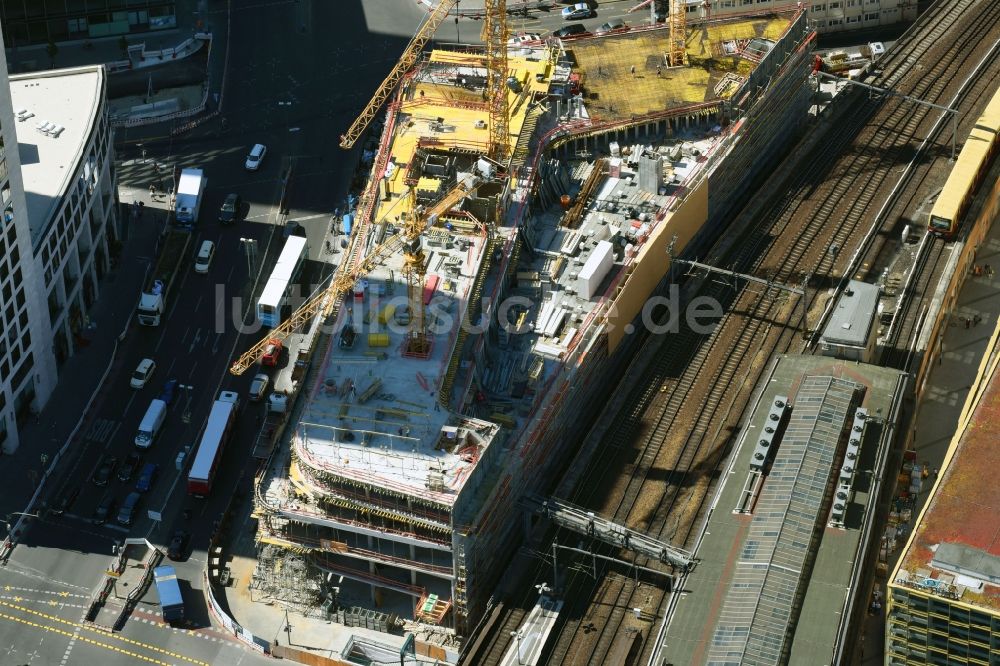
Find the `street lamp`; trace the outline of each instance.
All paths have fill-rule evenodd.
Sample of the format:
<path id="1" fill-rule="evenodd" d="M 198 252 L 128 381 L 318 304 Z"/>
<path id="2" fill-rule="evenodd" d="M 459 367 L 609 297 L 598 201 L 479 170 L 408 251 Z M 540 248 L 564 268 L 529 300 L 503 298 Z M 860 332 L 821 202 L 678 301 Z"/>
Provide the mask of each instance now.
<path id="1" fill-rule="evenodd" d="M 191 411 L 190 407 L 192 398 L 190 392 L 193 391 L 193 385 L 178 384 L 178 388 L 187 392 L 184 408 L 182 412 L 182 422 L 189 424 L 191 421 Z"/>
<path id="2" fill-rule="evenodd" d="M 523 666 L 523 662 L 521 656 L 521 640 L 523 636 L 523 631 L 519 629 L 519 630 L 509 632 L 511 636 L 516 639 L 516 644 L 517 656 L 518 664 Z"/>
<path id="3" fill-rule="evenodd" d="M 242 237 L 238 240 L 243 244 L 247 260 L 248 270 L 248 275 L 252 273 L 252 268 L 256 253 L 256 239 Z"/>
<path id="4" fill-rule="evenodd" d="M 31 518 L 39 518 L 39 515 L 22 512 L 14 512 L 6 514 L 5 521 L 3 521 L 6 526 L 8 534 L 7 536 L 13 544 L 12 534 L 12 530 L 11 517 L 18 515 Z"/>

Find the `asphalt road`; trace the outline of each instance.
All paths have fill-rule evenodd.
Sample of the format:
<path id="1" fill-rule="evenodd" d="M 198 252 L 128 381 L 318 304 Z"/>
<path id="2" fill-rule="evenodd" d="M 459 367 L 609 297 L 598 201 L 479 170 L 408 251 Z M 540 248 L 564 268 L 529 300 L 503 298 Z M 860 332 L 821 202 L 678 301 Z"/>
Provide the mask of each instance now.
<path id="1" fill-rule="evenodd" d="M 629 13 L 627 10 L 639 4 L 639 0 L 592 0 L 588 3 L 593 9 L 596 15 L 585 19 L 564 20 L 561 16 L 561 9 L 571 6 L 571 3 L 560 3 L 547 10 L 530 9 L 527 16 L 515 15 L 508 18 L 508 26 L 511 36 L 521 32 L 536 33 L 544 37 L 564 26 L 575 23 L 581 23 L 591 32 L 610 19 L 620 18 L 630 27 L 649 26 L 650 12 L 648 7 Z M 478 30 L 474 23 L 467 32 L 466 27 L 467 20 L 458 25 L 461 41 L 479 41 Z M 446 26 L 439 30 L 438 39 L 455 41 L 454 26 Z"/>
<path id="2" fill-rule="evenodd" d="M 51 505 L 68 488 L 79 487 L 81 492 L 65 516 L 37 519 L 0 575 L 0 663 L 133 663 L 137 658 L 154 663 L 250 663 L 260 659 L 212 628 L 201 590 L 209 534 L 232 494 L 249 490 L 256 463 L 249 457 L 262 405 L 244 400 L 211 497 L 201 501 L 187 497 L 183 474 L 174 467 L 177 453 L 196 445 L 218 390 L 235 390 L 245 397 L 253 371 L 236 378 L 227 373 L 231 360 L 263 335 L 255 327 L 239 331 L 250 283 L 262 287 L 283 242 L 279 202 L 287 169 L 293 167 L 286 198 L 288 216 L 306 227 L 311 261 L 303 273 L 313 283 L 329 273 L 338 256 L 325 252 L 335 209 L 342 206 L 359 151 L 342 152 L 337 145 L 341 134 L 393 64 L 424 14 L 412 3 L 348 3 L 234 0 L 225 108 L 226 125 L 203 126 L 195 136 L 130 143 L 125 132 L 118 169 L 122 202 L 147 197 L 150 182 L 167 188 L 173 166 L 199 166 L 209 179 L 192 247 L 209 238 L 217 244 L 210 272 L 202 276 L 185 267 L 171 291 L 168 317 L 159 328 L 132 326 L 121 370 L 107 378 L 111 397 L 88 431 L 85 445 L 56 469 L 46 501 Z M 175 564 L 183 589 L 192 631 L 167 629 L 157 618 L 156 593 L 151 589 L 121 633 L 109 638 L 80 623 L 89 598 L 110 562 L 114 544 L 129 536 L 142 536 L 163 548 L 176 528 L 192 533 L 191 557 Z M 125 459 L 133 450 L 134 433 L 147 407 L 169 378 L 192 388 L 178 391 L 158 439 L 142 460 L 160 465 L 159 481 L 144 498 L 133 526 L 92 523 L 92 512 L 106 494 L 122 501 L 135 484 L 114 479 L 104 488 L 90 482 L 104 455 Z M 225 228 L 215 220 L 223 199 L 232 191 L 244 198 L 241 222 Z M 128 387 L 131 370 L 146 356 L 159 364 L 151 381 L 140 391 Z M 251 144 L 266 144 L 269 151 L 259 171 L 247 172 L 242 166 Z M 257 256 L 249 263 L 241 237 L 256 240 Z M 159 513 L 162 521 L 151 520 L 149 510 Z M 190 521 L 181 517 L 190 508 Z"/>

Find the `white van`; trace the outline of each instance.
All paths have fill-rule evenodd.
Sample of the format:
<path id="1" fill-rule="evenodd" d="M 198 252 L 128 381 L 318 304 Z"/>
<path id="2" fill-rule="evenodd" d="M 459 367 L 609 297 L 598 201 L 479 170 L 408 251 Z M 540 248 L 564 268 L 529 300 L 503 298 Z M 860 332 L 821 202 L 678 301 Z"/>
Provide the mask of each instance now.
<path id="1" fill-rule="evenodd" d="M 203 274 L 208 272 L 214 255 L 214 242 L 207 240 L 201 244 L 194 266 L 194 271 Z"/>
<path id="2" fill-rule="evenodd" d="M 166 404 L 163 400 L 157 399 L 153 399 L 141 422 L 137 433 L 134 440 L 135 446 L 141 449 L 148 449 L 155 440 L 165 419 L 167 408 Z"/>

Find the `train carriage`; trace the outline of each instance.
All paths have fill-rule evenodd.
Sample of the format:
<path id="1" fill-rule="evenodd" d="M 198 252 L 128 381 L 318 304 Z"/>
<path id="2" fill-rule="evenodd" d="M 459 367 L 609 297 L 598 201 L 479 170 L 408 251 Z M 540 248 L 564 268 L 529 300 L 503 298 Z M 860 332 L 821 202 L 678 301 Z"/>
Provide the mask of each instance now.
<path id="1" fill-rule="evenodd" d="M 998 130 L 1000 130 L 1000 90 L 998 90 L 974 126 L 958 157 L 942 191 L 929 214 L 928 225 L 930 231 L 936 235 L 950 239 L 955 236 L 959 224 L 983 177 L 987 172 L 997 148 Z"/>

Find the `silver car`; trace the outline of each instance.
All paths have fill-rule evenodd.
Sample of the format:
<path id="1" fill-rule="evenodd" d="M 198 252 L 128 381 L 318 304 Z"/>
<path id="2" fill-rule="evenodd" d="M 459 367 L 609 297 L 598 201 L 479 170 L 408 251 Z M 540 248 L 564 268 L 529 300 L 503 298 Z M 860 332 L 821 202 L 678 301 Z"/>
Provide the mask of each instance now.
<path id="1" fill-rule="evenodd" d="M 248 393 L 249 400 L 254 401 L 258 401 L 262 400 L 267 390 L 269 383 L 269 378 L 266 374 L 258 373 L 252 380 Z"/>

